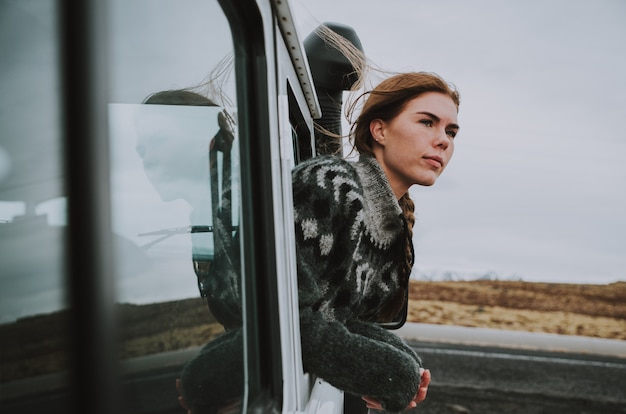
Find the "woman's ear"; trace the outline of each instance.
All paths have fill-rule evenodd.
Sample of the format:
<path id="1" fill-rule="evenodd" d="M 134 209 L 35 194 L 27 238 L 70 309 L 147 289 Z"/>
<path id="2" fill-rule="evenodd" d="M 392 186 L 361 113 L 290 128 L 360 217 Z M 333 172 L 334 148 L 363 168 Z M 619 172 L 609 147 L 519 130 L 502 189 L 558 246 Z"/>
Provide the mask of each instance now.
<path id="1" fill-rule="evenodd" d="M 384 122 L 380 119 L 375 119 L 370 122 L 370 133 L 374 140 L 379 144 L 384 145 L 385 140 L 384 129 Z"/>

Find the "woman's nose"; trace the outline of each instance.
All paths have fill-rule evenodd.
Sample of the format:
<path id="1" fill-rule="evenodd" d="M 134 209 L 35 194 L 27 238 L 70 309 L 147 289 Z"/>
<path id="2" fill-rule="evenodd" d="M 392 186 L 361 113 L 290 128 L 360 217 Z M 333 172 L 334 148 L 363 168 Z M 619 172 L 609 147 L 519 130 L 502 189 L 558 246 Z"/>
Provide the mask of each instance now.
<path id="1" fill-rule="evenodd" d="M 441 147 L 445 150 L 449 146 L 450 142 L 450 138 L 445 130 L 443 130 L 437 132 L 435 140 L 436 142 L 436 146 Z"/>

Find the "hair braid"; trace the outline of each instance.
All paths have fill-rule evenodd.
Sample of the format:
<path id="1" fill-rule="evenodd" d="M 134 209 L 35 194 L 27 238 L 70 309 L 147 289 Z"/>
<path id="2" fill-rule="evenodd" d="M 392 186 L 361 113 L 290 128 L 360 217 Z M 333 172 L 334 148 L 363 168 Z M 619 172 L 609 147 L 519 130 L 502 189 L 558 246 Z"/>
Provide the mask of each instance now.
<path id="1" fill-rule="evenodd" d="M 401 207 L 406 220 L 408 225 L 408 229 L 410 233 L 410 236 L 412 236 L 413 228 L 415 221 L 415 215 L 414 213 L 415 209 L 415 205 L 408 192 L 406 192 L 399 200 L 400 207 Z"/>
<path id="2" fill-rule="evenodd" d="M 390 322 L 396 319 L 406 304 L 407 290 L 409 289 L 408 282 L 413 265 L 414 257 L 413 246 L 412 242 L 413 228 L 415 221 L 415 204 L 407 191 L 398 201 L 404 215 L 406 226 L 406 252 L 404 265 L 399 269 L 400 285 L 397 293 L 394 298 L 385 305 L 378 314 L 378 322 Z"/>
<path id="3" fill-rule="evenodd" d="M 412 268 L 414 259 L 413 254 L 412 241 L 413 231 L 413 227 L 415 223 L 415 205 L 413 201 L 410 197 L 409 192 L 406 192 L 399 200 L 399 204 L 401 208 L 405 218 L 407 226 L 407 241 L 406 252 L 407 259 L 406 268 L 410 274 Z"/>

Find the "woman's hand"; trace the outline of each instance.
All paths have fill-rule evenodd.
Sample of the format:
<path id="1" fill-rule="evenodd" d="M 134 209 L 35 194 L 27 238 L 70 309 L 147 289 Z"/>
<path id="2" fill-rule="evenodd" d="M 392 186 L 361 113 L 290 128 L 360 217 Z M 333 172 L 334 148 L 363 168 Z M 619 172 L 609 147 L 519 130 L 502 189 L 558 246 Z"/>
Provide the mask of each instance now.
<path id="1" fill-rule="evenodd" d="M 420 403 L 425 400 L 427 393 L 428 387 L 431 380 L 431 376 L 430 371 L 420 368 L 420 373 L 421 379 L 419 387 L 414 397 L 409 404 L 405 409 L 406 410 L 412 409 L 416 407 Z M 384 410 L 381 403 L 377 400 L 371 397 L 363 396 L 362 398 L 366 403 L 367 408 L 378 410 Z"/>
<path id="2" fill-rule="evenodd" d="M 431 375 L 429 370 L 427 369 L 420 368 L 421 381 L 417 392 L 414 398 L 409 405 L 413 404 L 411 408 L 414 408 L 418 404 L 425 400 L 427 395 L 428 387 L 430 383 L 431 379 Z"/>
<path id="3" fill-rule="evenodd" d="M 187 411 L 187 414 L 192 414 L 191 410 L 186 403 L 183 396 L 182 395 L 182 383 L 179 377 L 176 380 L 176 388 L 179 394 L 178 399 L 180 406 Z"/>

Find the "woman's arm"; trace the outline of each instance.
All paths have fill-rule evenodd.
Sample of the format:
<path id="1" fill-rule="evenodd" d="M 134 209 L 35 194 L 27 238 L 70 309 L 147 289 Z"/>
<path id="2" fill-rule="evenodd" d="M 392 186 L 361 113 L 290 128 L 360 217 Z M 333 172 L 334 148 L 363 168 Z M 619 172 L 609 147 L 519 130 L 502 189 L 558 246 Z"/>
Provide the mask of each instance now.
<path id="1" fill-rule="evenodd" d="M 183 369 L 180 380 L 180 388 L 182 400 L 193 413 L 216 412 L 221 407 L 242 396 L 244 380 L 243 351 L 243 337 L 242 328 L 227 332 L 204 346 L 198 355 L 188 362 Z"/>
<path id="2" fill-rule="evenodd" d="M 390 344 L 402 352 L 406 353 L 414 359 L 417 364 L 421 367 L 422 363 L 421 359 L 418 355 L 404 340 L 388 330 L 374 323 L 366 322 L 358 320 L 348 320 L 346 323 L 347 328 L 350 332 Z"/>
<path id="3" fill-rule="evenodd" d="M 390 412 L 399 412 L 408 407 L 418 391 L 420 383 L 420 366 L 413 355 L 386 342 L 350 332 L 343 323 L 336 321 L 327 321 L 321 314 L 310 309 L 300 309 L 300 319 L 303 363 L 306 370 L 322 378 L 332 385 L 346 392 L 359 396 L 368 396 L 380 401 L 383 407 Z"/>

